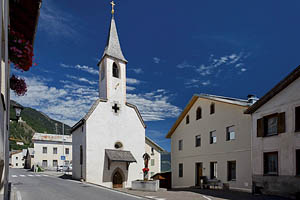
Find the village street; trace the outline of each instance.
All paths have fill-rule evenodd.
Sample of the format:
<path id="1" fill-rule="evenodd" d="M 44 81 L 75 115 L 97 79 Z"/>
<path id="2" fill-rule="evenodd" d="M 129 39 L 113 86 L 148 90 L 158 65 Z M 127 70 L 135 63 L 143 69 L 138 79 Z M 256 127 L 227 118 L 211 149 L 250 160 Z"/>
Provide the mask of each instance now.
<path id="1" fill-rule="evenodd" d="M 56 199 L 67 200 L 84 200 L 82 199 L 91 200 L 131 200 L 142 199 L 144 198 L 137 197 L 119 192 L 114 191 L 91 185 L 83 184 L 79 182 L 71 180 L 66 179 L 62 179 L 58 177 L 49 175 L 42 173 L 37 173 L 29 172 L 23 169 L 10 169 L 10 181 L 12 184 L 12 199 L 33 200 L 52 200 Z"/>

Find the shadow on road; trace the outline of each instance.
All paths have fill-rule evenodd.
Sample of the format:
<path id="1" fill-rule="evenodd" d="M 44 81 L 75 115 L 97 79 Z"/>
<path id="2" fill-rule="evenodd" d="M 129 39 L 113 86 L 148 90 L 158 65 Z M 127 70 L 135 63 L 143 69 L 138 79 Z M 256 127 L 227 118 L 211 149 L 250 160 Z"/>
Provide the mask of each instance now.
<path id="1" fill-rule="evenodd" d="M 206 189 L 188 188 L 178 188 L 174 189 L 170 189 L 167 191 L 182 192 L 180 191 L 192 192 L 207 196 L 212 196 L 212 197 L 225 199 L 232 200 L 289 200 L 291 199 L 281 197 L 264 195 L 254 195 L 250 193 L 234 191 L 230 190 L 212 189 Z"/>
<path id="2" fill-rule="evenodd" d="M 72 175 L 64 174 L 61 176 L 58 177 L 62 179 L 67 179 L 72 180 Z"/>

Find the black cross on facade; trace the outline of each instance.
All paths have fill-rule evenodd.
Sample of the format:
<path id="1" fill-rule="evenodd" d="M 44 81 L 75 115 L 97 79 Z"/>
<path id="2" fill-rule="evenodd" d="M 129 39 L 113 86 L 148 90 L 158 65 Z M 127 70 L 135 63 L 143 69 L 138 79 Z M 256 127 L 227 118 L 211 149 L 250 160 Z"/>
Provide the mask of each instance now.
<path id="1" fill-rule="evenodd" d="M 115 103 L 113 107 L 112 105 L 112 108 L 116 114 L 118 111 L 119 109 L 120 111 L 120 109 L 116 103 Z"/>

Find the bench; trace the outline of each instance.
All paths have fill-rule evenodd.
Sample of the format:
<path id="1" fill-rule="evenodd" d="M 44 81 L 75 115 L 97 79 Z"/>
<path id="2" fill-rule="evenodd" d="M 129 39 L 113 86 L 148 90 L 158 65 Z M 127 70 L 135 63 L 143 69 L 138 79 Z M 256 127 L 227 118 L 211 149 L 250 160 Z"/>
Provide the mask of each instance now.
<path id="1" fill-rule="evenodd" d="M 221 181 L 215 178 L 213 179 L 207 179 L 207 178 L 205 175 L 203 178 L 202 176 L 203 183 L 203 185 L 202 183 L 203 188 L 208 188 L 209 190 L 212 185 L 214 188 L 221 186 L 220 185 Z"/>

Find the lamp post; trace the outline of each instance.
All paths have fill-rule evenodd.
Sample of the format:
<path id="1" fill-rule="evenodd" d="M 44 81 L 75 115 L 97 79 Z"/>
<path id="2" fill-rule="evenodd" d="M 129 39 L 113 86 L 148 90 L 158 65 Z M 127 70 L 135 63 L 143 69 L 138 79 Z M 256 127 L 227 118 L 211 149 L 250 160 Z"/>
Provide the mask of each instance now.
<path id="1" fill-rule="evenodd" d="M 14 104 L 16 105 L 13 105 L 13 107 L 15 110 L 16 115 L 16 119 L 10 119 L 13 120 L 18 121 L 21 115 L 21 110 L 22 112 L 23 108 L 21 105 Z"/>

